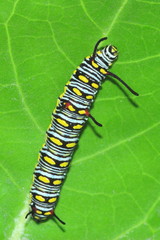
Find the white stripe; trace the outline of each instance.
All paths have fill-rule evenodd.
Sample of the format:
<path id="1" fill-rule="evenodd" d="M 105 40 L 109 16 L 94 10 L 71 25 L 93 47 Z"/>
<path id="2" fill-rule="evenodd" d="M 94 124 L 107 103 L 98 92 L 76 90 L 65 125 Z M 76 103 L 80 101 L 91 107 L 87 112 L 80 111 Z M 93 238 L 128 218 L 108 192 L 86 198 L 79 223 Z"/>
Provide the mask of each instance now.
<path id="1" fill-rule="evenodd" d="M 72 123 L 79 124 L 84 125 L 82 124 L 86 121 L 82 120 L 79 120 L 70 118 L 65 115 L 61 113 L 57 113 L 59 114 L 55 114 L 65 120 L 67 120 L 67 121 Z M 75 105 L 82 106 L 76 103 L 73 104 Z"/>
<path id="2" fill-rule="evenodd" d="M 47 208 L 44 207 L 44 208 L 38 205 L 36 205 L 36 209 L 46 212 L 46 211 L 50 211 L 54 208 L 53 207 Z M 38 216 L 40 215 L 38 214 L 37 214 Z M 42 215 L 41 215 L 42 217 L 44 216 Z M 47 216 L 46 215 L 46 217 L 47 217 Z"/>
<path id="3" fill-rule="evenodd" d="M 31 193 L 34 193 L 41 196 L 46 197 L 57 197 L 58 195 L 57 194 L 53 194 L 47 193 L 47 194 L 43 192 L 36 190 L 38 189 L 31 189 Z M 34 188 L 34 186 L 32 187 Z"/>
<path id="4" fill-rule="evenodd" d="M 42 154 L 46 149 L 46 154 L 50 156 L 53 158 L 55 158 L 51 156 L 54 156 L 54 154 L 52 154 L 52 153 L 48 148 L 46 145 L 45 147 L 43 147 L 41 151 L 42 151 Z M 62 154 L 63 157 L 65 154 L 68 154 L 68 149 L 64 149 L 63 147 L 62 152 L 63 156 Z M 61 152 L 58 153 L 61 155 Z M 57 147 L 56 150 L 57 152 Z M 61 151 L 61 150 L 60 149 L 60 151 Z"/>
<path id="5" fill-rule="evenodd" d="M 59 155 L 57 158 L 56 155 L 52 153 L 46 148 L 47 149 L 44 148 L 40 151 L 50 157 L 54 160 L 54 159 L 59 160 Z M 69 156 L 65 157 L 65 154 L 63 154 L 63 157 L 64 161 L 69 161 L 71 157 Z M 47 162 L 45 160 L 42 161 Z"/>
<path id="6" fill-rule="evenodd" d="M 63 179 L 64 178 L 62 174 L 62 176 L 58 176 L 53 174 L 50 174 L 42 170 L 36 168 L 34 173 L 39 173 L 41 175 L 45 176 L 49 178 L 52 178 L 53 180 L 56 179 Z"/>
<path id="7" fill-rule="evenodd" d="M 77 82 L 77 79 L 75 78 L 74 77 L 75 81 L 76 82 L 71 82 L 69 85 L 69 86 L 78 88 L 80 90 L 85 93 L 87 92 L 87 94 L 91 95 L 95 94 L 95 89 L 94 89 L 90 86 L 91 85 L 87 86 L 80 82 Z"/>
<path id="8" fill-rule="evenodd" d="M 55 132 L 49 130 L 49 131 L 46 132 L 52 135 L 51 137 L 54 137 L 66 142 L 74 142 L 78 140 L 78 138 L 70 138 L 64 137 L 61 135 Z"/>
<path id="9" fill-rule="evenodd" d="M 86 61 L 85 64 L 86 65 L 88 66 L 82 66 L 84 67 L 80 69 L 86 74 L 90 76 L 89 77 L 92 79 L 90 80 L 94 79 L 99 82 L 102 80 L 101 77 L 101 73 L 99 71 L 92 67 L 93 66 L 88 63 Z M 96 76 L 94 76 L 95 73 Z"/>

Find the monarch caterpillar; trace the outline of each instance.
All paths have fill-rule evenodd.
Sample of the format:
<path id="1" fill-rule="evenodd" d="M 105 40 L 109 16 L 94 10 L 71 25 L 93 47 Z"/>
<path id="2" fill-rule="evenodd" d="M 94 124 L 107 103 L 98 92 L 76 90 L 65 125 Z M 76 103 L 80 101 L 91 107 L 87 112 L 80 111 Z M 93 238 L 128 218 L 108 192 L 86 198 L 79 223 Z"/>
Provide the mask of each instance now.
<path id="1" fill-rule="evenodd" d="M 34 172 L 34 179 L 31 191 L 31 204 L 30 202 L 31 211 L 26 215 L 26 219 L 29 214 L 32 214 L 33 219 L 39 222 L 47 219 L 53 217 L 57 218 L 62 224 L 66 224 L 55 214 L 55 208 L 60 194 L 60 190 L 68 170 L 74 150 L 78 142 L 80 133 L 88 118 L 92 119 L 97 126 L 102 126 L 91 114 L 89 110 L 96 94 L 106 76 L 110 76 L 120 81 L 134 95 L 138 96 L 138 94 L 132 89 L 121 79 L 116 75 L 108 71 L 108 69 L 117 58 L 118 55 L 117 48 L 111 45 L 105 47 L 101 50 L 98 50 L 99 43 L 107 39 L 106 37 L 100 39 L 96 44 L 92 55 L 85 58 L 78 68 L 73 73 L 70 80 L 65 86 L 63 94 L 58 98 L 57 105 L 52 115 L 52 121 L 47 131 L 46 141 L 41 150 L 40 149 L 39 160 Z"/>

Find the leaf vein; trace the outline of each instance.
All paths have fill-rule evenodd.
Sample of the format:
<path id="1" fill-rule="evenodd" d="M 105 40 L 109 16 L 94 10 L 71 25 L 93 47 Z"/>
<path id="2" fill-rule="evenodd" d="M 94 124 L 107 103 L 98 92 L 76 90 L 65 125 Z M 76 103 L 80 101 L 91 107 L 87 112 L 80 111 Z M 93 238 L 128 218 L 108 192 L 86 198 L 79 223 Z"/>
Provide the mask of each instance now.
<path id="1" fill-rule="evenodd" d="M 15 76 L 15 80 L 19 94 L 19 96 L 20 96 L 22 100 L 22 104 L 24 105 L 24 109 L 25 109 L 28 115 L 31 120 L 35 125 L 40 132 L 42 133 L 44 132 L 42 128 L 40 127 L 30 110 L 25 100 L 20 84 L 18 79 L 18 75 L 12 52 L 11 40 L 9 31 L 7 22 L 5 25 L 5 27 L 7 36 L 8 46 L 9 54 L 13 70 L 14 76 Z"/>
<path id="2" fill-rule="evenodd" d="M 160 54 L 156 54 L 156 55 L 149 56 L 139 59 L 128 61 L 121 61 L 120 63 L 120 61 L 115 64 L 119 65 L 118 64 L 120 65 L 125 64 L 130 64 L 137 63 L 145 61 L 156 58 L 159 58 L 160 56 Z"/>
<path id="3" fill-rule="evenodd" d="M 90 21 L 102 32 L 103 32 L 103 31 L 99 25 L 95 22 L 88 12 L 88 11 L 85 5 L 83 0 L 80 0 L 80 5 L 82 8 L 84 12 Z"/>
<path id="4" fill-rule="evenodd" d="M 147 132 L 151 131 L 151 130 L 160 125 L 160 121 L 158 122 L 157 122 L 150 127 L 147 128 L 135 134 L 134 135 L 120 141 L 114 144 L 113 144 L 106 148 L 102 150 L 96 152 L 92 154 L 85 157 L 81 158 L 78 160 L 72 163 L 72 166 L 87 160 L 95 157 L 102 154 L 106 153 L 106 152 L 111 150 L 127 142 L 131 141 L 136 138 L 140 136 L 141 136 Z"/>
<path id="5" fill-rule="evenodd" d="M 75 69 L 76 65 L 74 63 L 66 54 L 58 43 L 55 36 L 53 27 L 52 26 L 50 21 L 47 21 L 51 30 L 52 36 L 52 38 L 56 46 L 59 51 L 67 60 Z"/>
<path id="6" fill-rule="evenodd" d="M 116 23 L 119 16 L 123 10 L 128 1 L 129 0 L 124 0 L 122 3 L 122 4 L 118 9 L 117 13 L 115 15 L 110 25 L 110 27 L 109 27 L 107 32 L 106 35 L 110 35 L 109 34 L 113 28 Z"/>

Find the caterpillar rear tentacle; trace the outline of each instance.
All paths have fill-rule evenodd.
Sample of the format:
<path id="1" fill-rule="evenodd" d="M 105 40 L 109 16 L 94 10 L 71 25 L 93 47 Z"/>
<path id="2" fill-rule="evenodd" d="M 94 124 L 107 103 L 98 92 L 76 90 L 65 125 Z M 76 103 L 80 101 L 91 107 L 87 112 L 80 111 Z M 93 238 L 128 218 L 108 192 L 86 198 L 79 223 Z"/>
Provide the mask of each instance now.
<path id="1" fill-rule="evenodd" d="M 63 221 L 54 213 L 53 215 L 58 221 L 64 225 L 67 224 Z"/>
<path id="2" fill-rule="evenodd" d="M 27 213 L 25 217 L 27 220 L 27 217 L 31 214 L 33 214 L 33 211 L 31 211 Z"/>
<path id="3" fill-rule="evenodd" d="M 103 126 L 90 114 L 90 109 L 96 95 L 102 83 L 106 78 L 107 75 L 115 78 L 121 82 L 132 93 L 137 96 L 139 95 L 132 89 L 121 79 L 116 75 L 108 71 L 109 68 L 117 58 L 118 54 L 117 48 L 111 45 L 105 47 L 98 51 L 98 44 L 107 39 L 106 37 L 100 39 L 96 44 L 92 55 L 85 58 L 81 64 L 73 73 L 70 80 L 66 84 L 63 92 L 58 99 L 56 107 L 53 112 L 52 117 L 52 121 L 47 131 L 47 135 L 45 143 L 40 150 L 38 162 L 34 172 L 34 178 L 31 190 L 31 204 L 30 202 L 31 211 L 26 216 L 32 215 L 33 219 L 39 222 L 54 217 L 63 224 L 66 224 L 54 213 L 59 197 L 61 188 L 68 171 L 73 153 L 78 143 L 80 134 L 83 127 L 88 119 L 91 118 L 97 126 Z"/>
<path id="4" fill-rule="evenodd" d="M 64 225 L 67 224 L 59 218 L 53 211 L 51 211 L 51 215 L 55 217 L 58 221 Z M 29 215 L 34 213 L 33 209 L 31 212 L 30 210 L 30 212 L 26 214 L 25 219 L 26 217 L 26 220 Z"/>

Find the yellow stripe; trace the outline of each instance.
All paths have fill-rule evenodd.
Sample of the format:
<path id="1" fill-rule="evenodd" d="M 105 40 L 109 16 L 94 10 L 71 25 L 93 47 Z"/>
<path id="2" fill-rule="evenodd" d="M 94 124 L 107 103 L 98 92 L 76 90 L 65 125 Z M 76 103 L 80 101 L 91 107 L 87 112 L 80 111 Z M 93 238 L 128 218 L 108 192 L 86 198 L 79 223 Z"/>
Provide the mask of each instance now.
<path id="1" fill-rule="evenodd" d="M 82 95 L 81 91 L 76 88 L 73 88 L 73 90 L 77 95 L 81 96 Z"/>
<path id="2" fill-rule="evenodd" d="M 60 167 L 65 167 L 69 165 L 69 162 L 64 162 L 60 164 Z"/>
<path id="3" fill-rule="evenodd" d="M 117 52 L 117 48 L 113 46 L 112 45 L 111 51 L 112 53 Z"/>
<path id="4" fill-rule="evenodd" d="M 70 84 L 70 80 L 65 84 L 68 85 Z"/>
<path id="5" fill-rule="evenodd" d="M 60 103 L 60 100 L 58 98 L 56 105 L 57 107 Z"/>
<path id="6" fill-rule="evenodd" d="M 90 84 L 93 86 L 91 87 L 98 88 L 99 86 L 99 85 L 95 83 Z"/>
<path id="7" fill-rule="evenodd" d="M 43 202 L 45 201 L 45 198 L 41 197 L 43 196 L 37 195 L 36 194 L 35 198 L 40 201 Z"/>
<path id="8" fill-rule="evenodd" d="M 64 90 L 63 94 L 65 94 L 68 88 L 66 85 L 64 88 Z"/>
<path id="9" fill-rule="evenodd" d="M 92 66 L 96 68 L 100 67 L 97 65 L 99 64 L 96 64 L 93 60 L 92 62 Z"/>
<path id="10" fill-rule="evenodd" d="M 61 98 L 64 96 L 64 93 L 63 93 L 58 97 Z"/>
<path id="11" fill-rule="evenodd" d="M 73 142 L 74 143 L 70 143 L 66 144 L 66 147 L 70 148 L 75 146 L 77 144 Z"/>
<path id="12" fill-rule="evenodd" d="M 36 210 L 36 213 L 41 214 L 42 214 L 42 211 Z"/>
<path id="13" fill-rule="evenodd" d="M 84 76 L 82 75 L 79 75 L 78 78 L 84 82 L 87 83 L 90 81 Z"/>
<path id="14" fill-rule="evenodd" d="M 45 161 L 52 165 L 55 165 L 56 163 L 54 160 L 46 156 L 44 158 Z"/>
<path id="15" fill-rule="evenodd" d="M 47 201 L 50 203 L 52 203 L 56 201 L 58 199 L 56 198 L 51 198 Z"/>
<path id="16" fill-rule="evenodd" d="M 86 95 L 86 99 L 93 99 L 93 96 L 92 95 L 88 95 L 87 97 Z"/>
<path id="17" fill-rule="evenodd" d="M 78 124 L 74 126 L 73 125 L 73 129 L 80 129 L 84 126 L 82 125 Z"/>
<path id="18" fill-rule="evenodd" d="M 48 127 L 48 130 L 51 128 L 52 124 L 51 123 Z"/>
<path id="19" fill-rule="evenodd" d="M 50 181 L 47 177 L 41 176 L 39 176 L 38 179 L 43 182 L 45 183 L 49 183 Z"/>
<path id="20" fill-rule="evenodd" d="M 102 74 L 107 74 L 107 70 L 106 72 L 105 69 L 101 68 L 100 71 Z"/>
<path id="21" fill-rule="evenodd" d="M 62 181 L 60 180 L 57 180 L 53 181 L 54 186 L 55 185 L 58 185 L 62 183 Z"/>
<path id="22" fill-rule="evenodd" d="M 57 145 L 61 146 L 62 145 L 64 144 L 58 139 L 53 137 L 51 137 L 50 140 Z"/>
<path id="23" fill-rule="evenodd" d="M 68 127 L 69 125 L 66 121 L 59 118 L 57 118 L 56 121 L 63 126 Z"/>
<path id="24" fill-rule="evenodd" d="M 75 111 L 75 108 L 71 105 L 69 105 L 68 108 L 70 111 Z"/>
<path id="25" fill-rule="evenodd" d="M 86 111 L 84 110 L 79 110 L 78 113 L 81 114 L 86 114 Z"/>
<path id="26" fill-rule="evenodd" d="M 45 212 L 44 215 L 51 215 L 51 212 Z"/>

